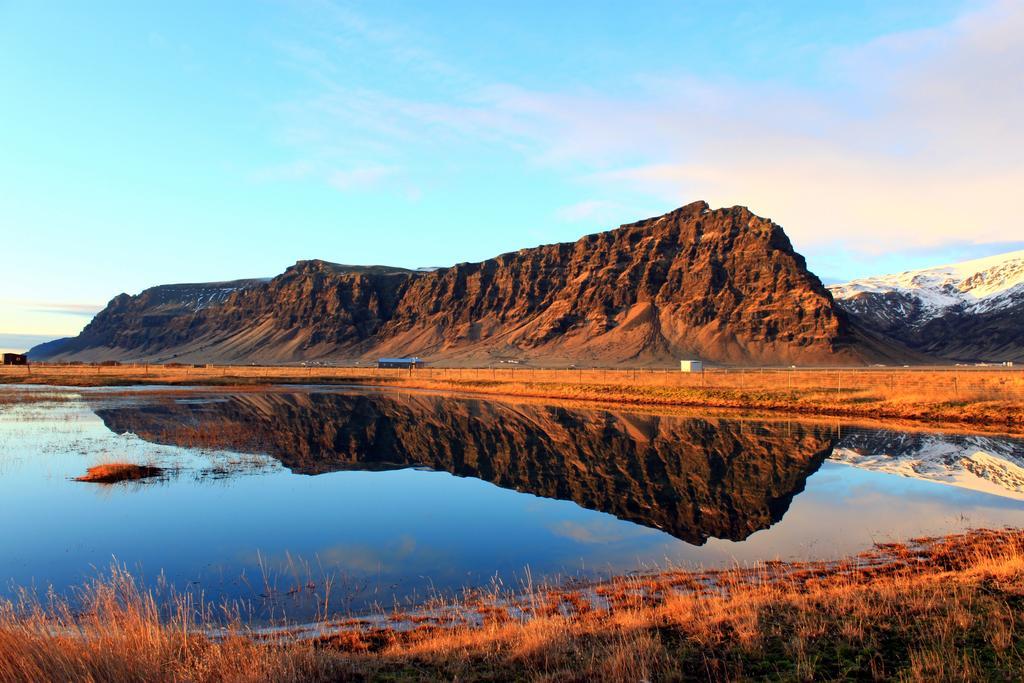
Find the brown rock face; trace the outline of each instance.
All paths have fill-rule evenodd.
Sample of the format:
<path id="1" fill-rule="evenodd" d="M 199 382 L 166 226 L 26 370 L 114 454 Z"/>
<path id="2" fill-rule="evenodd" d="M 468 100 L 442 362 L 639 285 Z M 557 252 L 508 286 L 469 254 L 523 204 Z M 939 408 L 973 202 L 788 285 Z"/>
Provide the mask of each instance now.
<path id="1" fill-rule="evenodd" d="M 417 394 L 362 392 L 321 393 L 245 394 L 206 403 L 165 401 L 95 410 L 109 428 L 118 433 L 132 432 L 151 442 L 182 446 L 219 448 L 272 455 L 296 473 L 317 474 L 334 471 L 426 467 L 546 497 L 575 501 L 578 505 L 661 530 L 697 545 L 712 537 L 740 540 L 777 522 L 838 441 L 834 429 L 828 426 L 659 416 L 613 411 L 585 411 L 553 406 L 518 405 Z"/>
<path id="2" fill-rule="evenodd" d="M 778 225 L 741 207 L 713 210 L 699 201 L 665 215 L 566 243 L 521 250 L 479 263 L 465 263 L 427 273 L 384 267 L 349 267 L 318 261 L 301 261 L 273 280 L 224 283 L 219 297 L 196 297 L 194 290 L 215 285 L 166 286 L 115 298 L 77 338 L 39 349 L 36 358 L 55 358 L 279 362 L 323 358 L 374 358 L 387 355 L 417 355 L 434 361 L 479 362 L 503 356 L 553 363 L 667 363 L 690 355 L 717 362 L 760 363 L 855 362 L 873 355 L 850 329 L 846 318 Z"/>

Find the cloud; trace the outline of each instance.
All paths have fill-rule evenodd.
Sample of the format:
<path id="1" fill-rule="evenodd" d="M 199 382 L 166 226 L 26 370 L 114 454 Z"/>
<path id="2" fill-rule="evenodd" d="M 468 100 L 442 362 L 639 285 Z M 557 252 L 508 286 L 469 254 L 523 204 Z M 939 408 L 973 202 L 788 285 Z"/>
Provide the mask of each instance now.
<path id="1" fill-rule="evenodd" d="M 27 300 L 0 300 L 0 304 L 8 311 L 20 311 L 24 313 L 33 313 L 91 317 L 105 307 L 100 304 L 69 302 L 46 302 Z"/>
<path id="2" fill-rule="evenodd" d="M 251 179 L 255 182 L 276 182 L 301 180 L 309 177 L 318 171 L 317 163 L 307 160 L 297 160 L 280 164 L 262 167 L 252 172 Z"/>
<path id="3" fill-rule="evenodd" d="M 834 50 L 822 62 L 817 85 L 702 77 L 694 73 L 642 74 L 610 91 L 579 86 L 551 92 L 474 76 L 412 46 L 416 41 L 397 29 L 383 31 L 332 5 L 334 19 L 395 62 L 425 61 L 417 76 L 429 86 L 403 94 L 352 85 L 337 77 L 318 51 L 307 67 L 317 83 L 316 95 L 289 104 L 294 144 L 338 157 L 376 160 L 365 167 L 331 173 L 329 183 L 344 190 L 371 186 L 390 176 L 405 154 L 447 152 L 453 143 L 491 149 L 497 145 L 520 154 L 526 162 L 555 169 L 584 188 L 591 198 L 558 211 L 563 220 L 596 220 L 616 204 L 629 205 L 638 195 L 655 199 L 667 209 L 701 198 L 716 206 L 743 205 L 782 224 L 800 249 L 823 253 L 833 248 L 869 256 L 910 249 L 938 249 L 951 244 L 986 244 L 1020 240 L 1021 229 L 1012 200 L 1024 184 L 1024 93 L 1018 82 L 1024 69 L 1024 4 L 1007 0 L 982 5 L 941 26 L 886 35 L 862 45 Z"/>
<path id="4" fill-rule="evenodd" d="M 425 40 L 425 36 L 418 36 L 408 28 L 392 23 L 387 24 L 373 21 L 346 5 L 328 0 L 318 0 L 310 5 L 316 13 L 317 21 L 330 32 L 331 42 L 334 46 L 349 47 L 354 45 L 360 49 L 367 45 L 375 56 L 380 55 L 395 64 L 407 69 L 436 78 L 442 78 L 458 82 L 467 78 L 464 72 L 422 44 Z M 305 55 L 298 52 L 294 56 L 319 59 L 322 53 L 311 53 L 304 45 Z M 329 61 L 320 61 L 322 65 L 333 71 L 333 64 Z"/>
<path id="5" fill-rule="evenodd" d="M 22 353 L 39 344 L 47 342 L 57 338 L 51 335 L 18 334 L 4 333 L 0 333 L 0 352 L 9 352 Z"/>
<path id="6" fill-rule="evenodd" d="M 291 575 L 294 565 L 312 564 L 327 571 L 343 571 L 361 575 L 365 574 L 392 575 L 399 573 L 414 573 L 450 563 L 452 559 L 434 548 L 420 547 L 412 536 L 401 534 L 393 538 L 379 539 L 377 544 L 349 543 L 340 543 L 318 549 L 309 557 L 304 557 L 287 552 L 265 554 L 260 551 L 244 552 L 238 557 L 243 563 L 254 565 L 261 565 L 273 576 Z"/>
<path id="7" fill-rule="evenodd" d="M 586 99 L 570 105 L 561 94 L 546 99 L 557 112 L 547 154 L 592 163 L 628 156 L 642 161 L 588 174 L 584 179 L 594 190 L 621 187 L 656 195 L 672 205 L 703 197 L 715 205 L 743 204 L 782 223 L 800 247 L 822 248 L 837 243 L 866 254 L 916 247 L 936 248 L 949 242 L 989 243 L 1019 239 L 1022 227 L 1007 209 L 1024 180 L 1024 88 L 1015 87 L 1024 68 L 1024 4 L 999 1 L 939 28 L 895 34 L 834 55 L 828 70 L 833 86 L 820 91 L 799 90 L 766 84 L 710 83 L 693 79 L 648 81 L 646 91 L 628 103 L 607 99 L 595 104 Z"/>
<path id="8" fill-rule="evenodd" d="M 393 167 L 372 165 L 342 170 L 337 170 L 330 173 L 328 177 L 328 183 L 333 187 L 339 190 L 346 191 L 371 188 L 378 185 L 383 181 L 396 175 L 399 169 Z"/>
<path id="9" fill-rule="evenodd" d="M 71 302 L 43 302 L 27 300 L 0 300 L 0 331 L 17 336 L 25 336 L 24 345 L 31 345 L 59 337 L 73 336 L 79 332 L 92 316 L 104 307 L 100 305 Z"/>
<path id="10" fill-rule="evenodd" d="M 605 216 L 621 207 L 618 203 L 606 200 L 596 199 L 588 199 L 560 208 L 556 213 L 557 217 L 563 220 L 574 222 L 589 220 Z"/>
<path id="11" fill-rule="evenodd" d="M 27 310 L 40 313 L 54 313 L 59 314 L 91 317 L 104 308 L 104 305 L 92 304 L 66 303 L 34 302 L 9 302 L 17 305 Z"/>
<path id="12" fill-rule="evenodd" d="M 548 528 L 554 535 L 583 544 L 609 544 L 622 541 L 638 533 L 645 534 L 658 533 L 651 529 L 640 529 L 631 526 L 627 528 L 617 520 L 602 517 L 584 521 L 562 520 L 550 524 Z"/>

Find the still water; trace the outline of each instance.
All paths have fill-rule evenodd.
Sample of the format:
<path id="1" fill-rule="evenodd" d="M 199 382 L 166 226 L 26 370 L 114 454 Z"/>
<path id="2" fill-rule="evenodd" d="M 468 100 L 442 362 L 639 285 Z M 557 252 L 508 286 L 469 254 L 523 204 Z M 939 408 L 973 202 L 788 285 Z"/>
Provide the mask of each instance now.
<path id="1" fill-rule="evenodd" d="M 874 542 L 953 532 L 974 527 L 1024 526 L 1024 441 L 1018 439 L 872 429 L 843 424 L 509 402 L 420 392 L 351 388 L 295 387 L 263 391 L 38 389 L 40 399 L 0 406 L 0 595 L 27 586 L 64 593 L 117 562 L 148 582 L 162 581 L 210 600 L 245 600 L 258 618 L 304 618 L 320 608 L 324 586 L 331 582 L 330 612 L 354 612 L 458 592 L 463 587 L 606 575 L 662 567 L 709 567 L 771 559 L 826 559 L 866 549 Z M 161 478 L 107 485 L 73 481 L 93 464 L 125 461 L 167 468 Z"/>

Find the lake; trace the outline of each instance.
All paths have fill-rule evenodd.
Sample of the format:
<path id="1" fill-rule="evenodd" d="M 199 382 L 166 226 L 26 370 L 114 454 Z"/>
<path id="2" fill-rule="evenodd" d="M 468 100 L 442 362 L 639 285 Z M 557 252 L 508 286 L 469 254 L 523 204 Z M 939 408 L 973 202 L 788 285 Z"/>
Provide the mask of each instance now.
<path id="1" fill-rule="evenodd" d="M 0 406 L 0 594 L 25 586 L 64 594 L 118 563 L 149 584 L 245 604 L 255 620 L 304 619 L 325 611 L 337 615 L 458 594 L 464 588 L 598 577 L 668 567 L 711 567 L 776 559 L 827 559 L 865 550 L 876 542 L 950 533 L 976 527 L 1024 526 L 1024 441 L 1012 438 L 883 429 L 833 422 L 495 400 L 406 390 L 324 387 L 231 391 L 202 388 L 61 389 L 36 387 L 28 400 Z M 94 464 L 125 461 L 165 468 L 159 477 L 108 485 L 74 481 Z"/>

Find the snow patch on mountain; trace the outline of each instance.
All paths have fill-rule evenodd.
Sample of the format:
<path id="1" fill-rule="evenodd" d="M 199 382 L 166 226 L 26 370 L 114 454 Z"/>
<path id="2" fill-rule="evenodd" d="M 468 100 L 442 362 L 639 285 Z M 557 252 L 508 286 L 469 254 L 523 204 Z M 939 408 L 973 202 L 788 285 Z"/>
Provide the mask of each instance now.
<path id="1" fill-rule="evenodd" d="M 253 278 L 241 280 L 205 283 L 191 283 L 160 285 L 147 290 L 144 294 L 148 294 L 151 306 L 157 310 L 164 308 L 198 311 L 210 306 L 224 303 L 232 293 L 254 287 L 268 282 L 271 278 Z"/>

